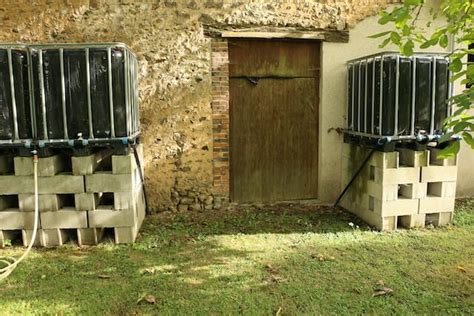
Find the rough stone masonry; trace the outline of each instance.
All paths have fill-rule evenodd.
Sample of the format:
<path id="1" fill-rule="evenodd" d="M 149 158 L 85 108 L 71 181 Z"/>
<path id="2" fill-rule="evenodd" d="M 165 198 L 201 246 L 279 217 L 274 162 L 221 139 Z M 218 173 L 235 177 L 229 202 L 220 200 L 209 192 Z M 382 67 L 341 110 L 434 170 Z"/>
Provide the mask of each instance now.
<path id="1" fill-rule="evenodd" d="M 204 17 L 210 17 L 219 23 L 236 26 L 268 26 L 336 29 L 346 29 L 368 16 L 373 15 L 393 1 L 387 0 L 330 0 L 317 2 L 313 1 L 250 1 L 198 0 L 182 1 L 158 0 L 153 1 L 113 0 L 3 0 L 0 9 L 0 42 L 124 42 L 137 54 L 139 62 L 139 88 L 145 161 L 145 171 L 150 207 L 153 211 L 174 210 L 208 210 L 222 207 L 222 201 L 213 197 L 212 178 L 212 132 L 211 109 L 210 39 L 205 37 L 200 20 Z"/>

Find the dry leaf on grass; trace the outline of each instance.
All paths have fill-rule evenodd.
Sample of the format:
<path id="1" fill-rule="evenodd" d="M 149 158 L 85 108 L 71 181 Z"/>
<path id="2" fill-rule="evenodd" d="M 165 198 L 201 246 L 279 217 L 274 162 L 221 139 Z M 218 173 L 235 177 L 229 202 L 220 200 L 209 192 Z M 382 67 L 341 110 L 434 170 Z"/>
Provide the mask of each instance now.
<path id="1" fill-rule="evenodd" d="M 374 292 L 372 296 L 375 297 L 388 295 L 392 293 L 393 293 L 393 289 L 390 288 L 386 286 L 385 285 L 383 280 L 378 280 L 380 281 L 377 281 L 374 287 Z"/>
<path id="2" fill-rule="evenodd" d="M 141 273 L 143 274 L 154 275 L 156 272 L 156 268 L 154 267 L 150 267 L 152 268 L 147 268 L 143 269 Z"/>
<path id="3" fill-rule="evenodd" d="M 334 261 L 335 259 L 335 257 L 327 255 L 321 254 L 314 254 L 310 256 L 312 257 L 310 258 L 316 259 L 320 261 Z"/>
<path id="4" fill-rule="evenodd" d="M 462 266 L 457 266 L 457 270 L 461 272 L 466 273 L 466 269 Z"/>
<path id="5" fill-rule="evenodd" d="M 156 298 L 152 295 L 149 294 L 145 295 L 141 297 L 137 300 L 137 304 L 143 301 L 144 301 L 150 304 L 155 304 L 156 302 Z"/>
<path id="6" fill-rule="evenodd" d="M 267 271 L 267 272 L 272 273 L 278 273 L 278 269 L 275 268 L 269 264 L 268 263 L 265 267 Z"/>
<path id="7" fill-rule="evenodd" d="M 385 287 L 384 288 L 377 290 L 374 291 L 373 296 L 374 297 L 387 295 L 392 293 L 394 291 L 391 288 Z"/>

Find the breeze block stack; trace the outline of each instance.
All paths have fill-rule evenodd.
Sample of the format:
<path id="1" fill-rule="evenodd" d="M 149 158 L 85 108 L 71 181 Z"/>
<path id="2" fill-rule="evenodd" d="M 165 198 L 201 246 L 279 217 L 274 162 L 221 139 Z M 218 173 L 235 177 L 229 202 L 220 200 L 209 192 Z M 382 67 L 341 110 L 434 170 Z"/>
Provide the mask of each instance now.
<path id="1" fill-rule="evenodd" d="M 352 185 L 341 204 L 344 208 L 353 213 L 371 225 L 382 231 L 391 231 L 401 227 L 407 228 L 420 227 L 431 224 L 435 226 L 445 225 L 451 222 L 454 209 L 457 174 L 457 158 L 443 159 L 436 159 L 440 149 L 429 148 L 425 150 L 414 150 L 407 148 L 398 148 L 394 151 L 388 152 L 375 151 L 370 159 Z M 343 144 L 343 157 L 342 186 L 346 185 L 370 153 L 371 149 L 353 144 Z"/>
<path id="2" fill-rule="evenodd" d="M 71 156 L 60 154 L 39 158 L 38 167 L 38 176 L 40 223 L 35 245 L 48 247 L 61 245 L 69 240 L 77 241 L 78 245 L 94 245 L 100 242 L 106 230 L 113 233 L 115 244 L 134 242 L 145 215 L 145 202 L 143 185 L 133 152 L 123 155 L 114 155 L 111 149 L 102 149 L 85 156 Z M 29 244 L 33 233 L 34 217 L 34 185 L 32 157 L 26 157 L 5 155 L 0 157 L 0 247 L 4 247 L 7 240 L 21 240 L 25 246 Z M 142 146 L 138 144 L 135 148 L 141 161 L 142 159 Z"/>

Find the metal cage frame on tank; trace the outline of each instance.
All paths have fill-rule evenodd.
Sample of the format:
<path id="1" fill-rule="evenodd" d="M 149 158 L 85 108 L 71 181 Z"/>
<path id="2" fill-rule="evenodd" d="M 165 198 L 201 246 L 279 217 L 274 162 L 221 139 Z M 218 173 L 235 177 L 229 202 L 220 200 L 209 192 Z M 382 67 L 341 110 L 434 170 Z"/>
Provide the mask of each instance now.
<path id="1" fill-rule="evenodd" d="M 397 52 L 383 52 L 350 60 L 347 63 L 347 90 L 348 96 L 344 134 L 380 143 L 393 141 L 403 142 L 426 141 L 437 140 L 443 133 L 442 121 L 452 113 L 452 105 L 447 101 L 453 94 L 453 84 L 448 81 L 452 73 L 448 70 L 449 60 L 444 53 L 415 53 L 409 57 L 402 56 Z M 429 125 L 422 128 L 416 124 L 416 118 L 420 109 L 416 106 L 420 101 L 417 92 L 418 84 L 417 77 L 421 77 L 417 72 L 417 67 L 420 62 L 426 63 L 430 61 L 428 89 L 429 97 Z M 443 89 L 437 89 L 437 69 L 438 63 L 445 68 L 447 78 L 443 82 L 448 85 Z M 401 82 L 401 75 L 402 71 L 409 72 L 409 81 Z M 403 112 L 399 111 L 402 107 L 409 111 Z M 390 66 L 388 70 L 384 71 L 384 66 Z M 443 113 L 438 112 L 441 107 Z M 437 95 L 446 94 L 437 98 Z M 387 108 L 389 102 L 392 106 Z M 392 87 L 395 91 L 389 91 Z"/>
<path id="2" fill-rule="evenodd" d="M 41 44 L 27 45 L 5 44 L 0 45 L 0 52 L 21 48 L 26 53 L 28 74 L 28 91 L 24 91 L 25 96 L 29 101 L 29 115 L 31 122 L 31 137 L 22 138 L 16 133 L 9 139 L 0 139 L 0 147 L 63 147 L 86 146 L 104 146 L 118 144 L 126 145 L 136 143 L 140 134 L 137 73 L 138 65 L 135 54 L 123 43 L 70 43 L 66 44 Z M 18 116 L 13 119 L 13 126 L 18 126 Z"/>
<path id="3" fill-rule="evenodd" d="M 30 84 L 30 78 L 31 74 L 28 65 L 28 49 L 26 45 L 18 44 L 0 44 L 0 144 L 31 142 L 33 139 L 34 126 L 32 125 L 33 120 L 31 116 L 31 102 L 29 98 Z M 19 123 L 18 113 L 19 107 L 23 113 L 22 121 Z"/>

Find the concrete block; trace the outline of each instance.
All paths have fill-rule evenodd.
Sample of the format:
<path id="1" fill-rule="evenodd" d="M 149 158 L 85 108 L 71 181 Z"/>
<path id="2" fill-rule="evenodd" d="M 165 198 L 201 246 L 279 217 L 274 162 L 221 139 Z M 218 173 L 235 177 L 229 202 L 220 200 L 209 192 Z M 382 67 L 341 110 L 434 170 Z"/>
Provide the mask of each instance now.
<path id="1" fill-rule="evenodd" d="M 425 225 L 426 214 L 412 214 L 414 215 L 399 216 L 398 219 L 398 224 L 405 228 L 424 227 Z"/>
<path id="2" fill-rule="evenodd" d="M 75 202 L 75 206 L 76 210 L 81 211 L 86 211 L 95 210 L 97 206 L 99 203 L 100 195 L 102 194 L 96 193 L 76 193 L 74 196 Z"/>
<path id="3" fill-rule="evenodd" d="M 428 166 L 429 164 L 429 152 L 425 150 L 423 151 L 415 151 L 410 149 L 404 148 L 400 148 L 396 150 L 399 152 L 400 162 L 400 166 L 417 167 Z"/>
<path id="4" fill-rule="evenodd" d="M 125 244 L 134 243 L 138 233 L 138 229 L 134 226 L 132 227 L 118 227 L 114 228 L 115 239 L 115 243 L 118 244 Z"/>
<path id="5" fill-rule="evenodd" d="M 421 172 L 421 182 L 455 182 L 457 179 L 457 166 L 434 166 L 432 165 L 428 167 L 422 167 Z"/>
<path id="6" fill-rule="evenodd" d="M 124 155 L 113 155 L 112 158 L 112 173 L 115 174 L 131 174 L 135 171 L 136 167 L 137 169 L 136 160 L 133 153 L 132 154 Z"/>
<path id="7" fill-rule="evenodd" d="M 135 242 L 138 235 L 139 230 L 143 222 L 145 214 L 144 200 L 143 191 L 141 191 L 138 200 L 137 198 L 138 204 L 138 219 L 133 227 L 114 227 L 115 239 L 115 244 L 131 243 Z"/>
<path id="8" fill-rule="evenodd" d="M 72 169 L 73 175 L 87 175 L 92 174 L 96 171 L 100 164 L 102 164 L 106 158 L 108 158 L 111 154 L 111 150 L 103 150 L 96 153 L 86 156 L 75 156 L 71 158 L 72 164 Z"/>
<path id="9" fill-rule="evenodd" d="M 419 201 L 418 199 L 399 199 L 395 201 L 385 201 L 383 202 L 379 200 L 375 200 L 374 212 L 381 215 L 382 217 L 393 216 L 399 216 L 416 214 L 418 213 Z"/>
<path id="10" fill-rule="evenodd" d="M 91 154 L 93 155 L 83 156 L 71 157 L 73 175 L 80 175 L 93 174 L 96 169 L 98 165 L 97 156 L 96 154 Z"/>
<path id="11" fill-rule="evenodd" d="M 426 214 L 427 221 L 426 219 L 427 224 L 431 224 L 435 226 L 443 226 L 449 224 L 452 220 L 453 212 L 440 212 L 442 213 Z"/>
<path id="12" fill-rule="evenodd" d="M 435 148 L 429 148 L 430 156 L 430 165 L 443 166 L 457 166 L 457 156 L 449 158 L 443 159 L 438 159 L 438 155 L 441 151 L 441 149 Z"/>
<path id="13" fill-rule="evenodd" d="M 1 155 L 0 158 L 0 175 L 9 175 L 14 174 L 14 161 L 13 156 L 7 155 Z"/>
<path id="14" fill-rule="evenodd" d="M 48 177 L 39 177 L 38 182 L 39 194 L 67 194 L 84 192 L 84 181 L 82 176 L 74 176 L 66 174 L 59 175 Z M 34 189 L 33 176 L 0 176 L 0 195 L 17 194 L 34 194 Z"/>
<path id="15" fill-rule="evenodd" d="M 0 230 L 10 230 L 29 229 L 33 229 L 34 226 L 35 214 L 34 212 L 22 212 L 18 209 L 7 209 L 0 212 Z"/>
<path id="16" fill-rule="evenodd" d="M 397 216 L 388 216 L 382 218 L 382 226 L 377 228 L 382 231 L 392 231 L 397 229 Z"/>
<path id="17" fill-rule="evenodd" d="M 92 227 L 130 227 L 135 225 L 137 221 L 137 215 L 133 209 L 125 210 L 99 209 L 93 211 L 89 211 L 89 226 Z"/>
<path id="18" fill-rule="evenodd" d="M 445 197 L 453 197 L 454 199 L 456 192 L 456 182 L 437 182 L 427 183 L 427 188 L 428 196 Z"/>
<path id="19" fill-rule="evenodd" d="M 137 208 L 138 224 L 138 228 L 140 228 L 143 221 L 146 215 L 146 206 L 144 192 L 142 187 L 141 190 L 137 199 Z"/>
<path id="20" fill-rule="evenodd" d="M 64 158 L 59 155 L 55 155 L 48 157 L 43 157 L 38 160 L 38 176 L 53 176 L 64 170 Z M 33 162 L 32 157 L 18 157 L 14 157 L 14 168 L 16 176 L 33 176 Z"/>
<path id="21" fill-rule="evenodd" d="M 11 244 L 11 242 L 20 238 L 22 238 L 22 235 L 20 230 L 0 230 L 0 248 L 5 248 L 7 243 Z"/>
<path id="22" fill-rule="evenodd" d="M 55 156 L 40 158 L 38 161 L 38 175 L 41 177 L 47 177 L 54 176 L 64 170 L 65 163 L 64 159 L 66 159 L 66 158 L 59 155 L 53 155 Z"/>
<path id="23" fill-rule="evenodd" d="M 0 211 L 5 209 L 12 208 L 18 208 L 18 195 L 0 195 Z"/>
<path id="24" fill-rule="evenodd" d="M 59 229 L 55 228 L 57 229 L 44 229 L 42 230 L 41 239 L 41 245 L 45 247 L 54 247 L 63 245 L 68 240 L 68 236 L 65 230 Z"/>
<path id="25" fill-rule="evenodd" d="M 23 245 L 24 247 L 28 247 L 32 239 L 34 230 L 30 229 L 32 230 L 22 230 L 22 235 Z M 33 246 L 41 246 L 41 238 L 42 230 L 38 228 L 37 232 Z"/>
<path id="26" fill-rule="evenodd" d="M 143 194 L 143 188 L 142 184 L 138 184 L 132 191 L 126 192 L 117 192 L 113 193 L 114 197 L 114 209 L 118 210 L 129 209 L 135 209 L 140 201 L 139 200 Z"/>
<path id="27" fill-rule="evenodd" d="M 384 185 L 382 184 L 378 184 L 373 181 L 370 180 L 366 182 L 367 184 L 367 193 L 377 199 L 381 201 L 390 201 L 397 200 L 398 196 L 398 185 L 396 184 L 388 184 Z"/>
<path id="28" fill-rule="evenodd" d="M 369 210 L 367 206 L 358 204 L 353 202 L 347 210 L 356 215 L 370 225 L 381 231 L 391 231 L 397 228 L 397 216 L 388 216 L 382 217 L 381 214 L 371 210 Z"/>
<path id="29" fill-rule="evenodd" d="M 48 211 L 58 211 L 62 207 L 60 199 L 58 195 L 54 194 L 40 194 L 38 197 L 39 207 L 40 212 Z M 18 197 L 19 203 L 19 207 L 21 211 L 30 211 L 34 212 L 35 203 L 34 202 L 34 194 L 19 194 Z"/>
<path id="30" fill-rule="evenodd" d="M 86 184 L 86 192 L 90 193 L 101 192 L 124 192 L 131 191 L 134 187 L 135 179 L 133 174 L 114 174 L 107 172 L 102 172 L 94 174 L 85 176 Z"/>
<path id="31" fill-rule="evenodd" d="M 54 212 L 44 212 L 40 214 L 42 226 L 42 228 L 47 229 L 53 229 L 58 228 L 63 229 L 88 228 L 87 219 L 87 211 L 77 211 L 73 208 L 63 208 L 62 210 Z"/>
<path id="32" fill-rule="evenodd" d="M 399 197 L 409 199 L 417 199 L 426 198 L 427 194 L 427 183 L 414 183 L 410 184 L 400 184 L 399 187 L 398 193 Z"/>
<path id="33" fill-rule="evenodd" d="M 68 174 L 62 174 L 51 177 L 40 177 L 38 185 L 40 194 L 65 194 L 80 193 L 85 192 L 83 176 L 75 176 Z"/>
<path id="34" fill-rule="evenodd" d="M 445 212 L 454 212 L 455 199 L 452 197 L 427 197 L 427 198 L 419 200 L 420 204 L 419 205 L 419 214 L 425 214 Z"/>
<path id="35" fill-rule="evenodd" d="M 7 175 L 5 176 L 0 176 L 0 195 L 16 194 L 25 193 L 34 193 L 34 185 L 32 176 L 19 176 Z"/>
<path id="36" fill-rule="evenodd" d="M 14 174 L 17 176 L 26 176 L 33 175 L 33 162 L 32 157 L 25 157 L 15 156 L 14 159 Z"/>
<path id="37" fill-rule="evenodd" d="M 374 178 L 376 183 L 385 184 L 403 184 L 418 183 L 420 178 L 420 167 L 401 167 L 397 169 L 387 169 L 375 168 L 375 174 Z"/>
<path id="38" fill-rule="evenodd" d="M 82 229 L 78 229 L 77 232 L 78 240 L 78 244 L 79 246 L 90 245 L 95 245 L 99 243 L 103 236 L 104 230 L 105 229 L 99 228 L 84 228 Z"/>
<path id="39" fill-rule="evenodd" d="M 372 156 L 369 162 L 369 165 L 371 165 L 377 168 L 385 169 L 390 168 L 398 168 L 399 166 L 399 154 L 397 151 L 391 152 L 384 152 L 376 151 Z M 363 159 L 361 162 L 362 163 Z"/>

